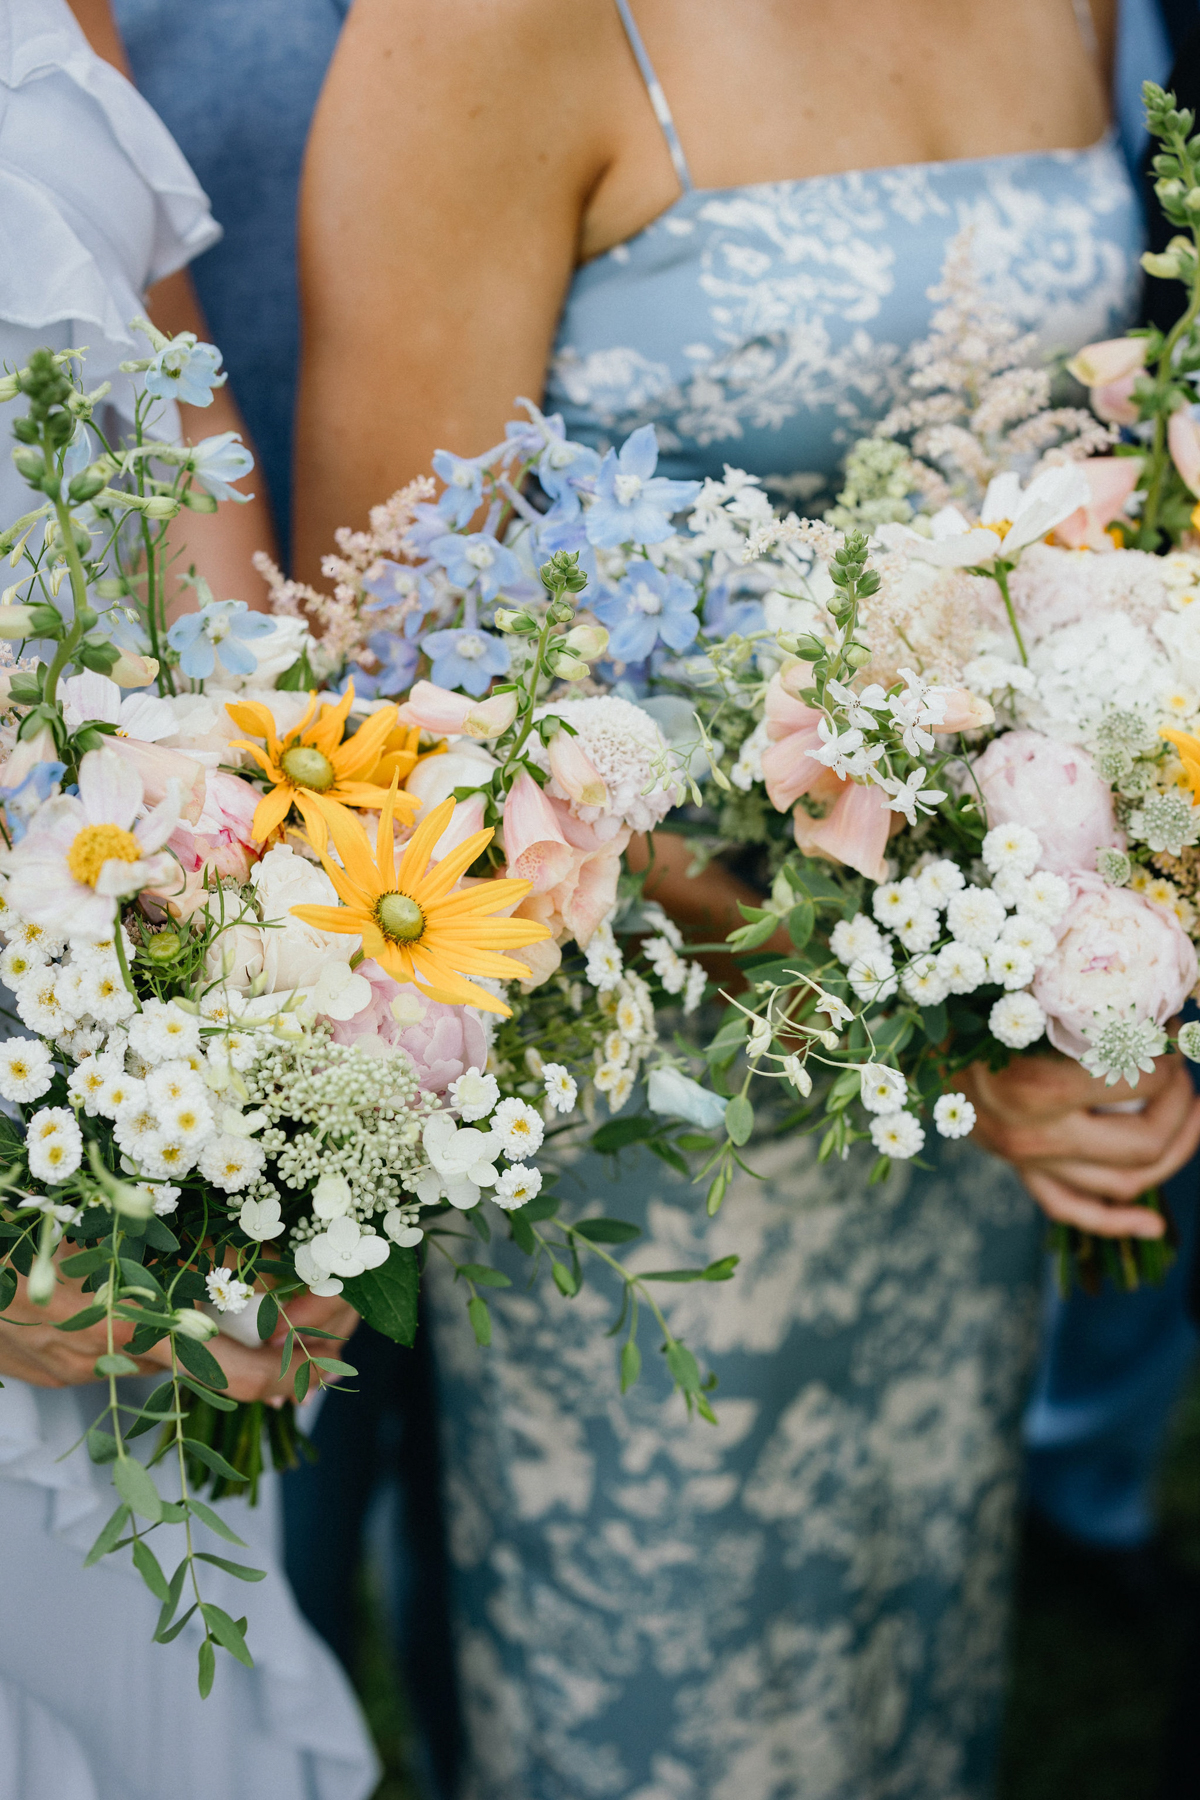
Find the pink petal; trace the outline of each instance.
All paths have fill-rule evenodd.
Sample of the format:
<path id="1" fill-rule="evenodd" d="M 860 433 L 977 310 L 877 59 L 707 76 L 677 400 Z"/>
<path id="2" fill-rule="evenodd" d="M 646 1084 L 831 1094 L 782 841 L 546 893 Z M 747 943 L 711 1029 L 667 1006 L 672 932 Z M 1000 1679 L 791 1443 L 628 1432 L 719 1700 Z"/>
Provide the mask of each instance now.
<path id="1" fill-rule="evenodd" d="M 1090 344 L 1082 348 L 1067 364 L 1068 371 L 1085 386 L 1093 388 L 1128 377 L 1133 377 L 1145 367 L 1148 339 L 1128 336 Z"/>
<path id="2" fill-rule="evenodd" d="M 180 806 L 177 784 L 170 782 L 165 800 L 135 826 L 135 834 L 144 852 L 158 851 L 168 840 L 180 820 Z"/>
<path id="3" fill-rule="evenodd" d="M 572 866 L 572 851 L 560 827 L 549 799 L 527 771 L 522 771 L 508 796 L 504 810 L 502 828 L 508 875 L 531 880 L 535 892 L 544 892 L 554 887 L 565 878 Z"/>
<path id="4" fill-rule="evenodd" d="M 577 737 L 573 736 L 564 729 L 560 729 L 550 740 L 548 754 L 551 771 L 555 781 L 568 797 L 578 805 L 590 807 L 606 807 L 608 803 L 608 790 L 599 772 L 583 750 Z"/>
<path id="5" fill-rule="evenodd" d="M 86 671 L 61 681 L 59 691 L 65 709 L 69 709 L 68 723 L 73 731 L 89 720 L 118 725 L 121 706 L 121 692 L 117 684 L 106 676 L 94 671 Z"/>
<path id="6" fill-rule="evenodd" d="M 885 879 L 884 851 L 888 841 L 892 817 L 885 793 L 878 787 L 847 782 L 831 813 L 823 821 L 812 820 L 798 806 L 794 816 L 794 834 L 797 845 L 807 855 L 822 855 L 853 868 L 870 880 L 879 882 Z"/>
<path id="7" fill-rule="evenodd" d="M 823 747 L 821 737 L 815 729 L 800 730 L 767 746 L 762 755 L 763 775 L 769 798 L 777 811 L 785 811 L 802 795 L 809 793 L 827 771 L 814 755 Z"/>
<path id="8" fill-rule="evenodd" d="M 1132 398 L 1137 376 L 1128 375 L 1119 379 L 1093 387 L 1089 395 L 1091 405 L 1098 417 L 1106 423 L 1122 425 L 1131 425 L 1137 423 L 1140 416 L 1139 408 Z"/>
<path id="9" fill-rule="evenodd" d="M 465 801 L 457 803 L 449 825 L 438 840 L 431 853 L 431 861 L 436 862 L 441 860 L 469 837 L 483 828 L 486 804 L 483 794 L 475 794 Z"/>
<path id="10" fill-rule="evenodd" d="M 1168 426 L 1168 443 L 1171 456 L 1180 475 L 1193 494 L 1200 495 L 1200 428 L 1185 406 L 1171 414 Z"/>
<path id="11" fill-rule="evenodd" d="M 1098 457 L 1085 460 L 1079 467 L 1087 480 L 1091 496 L 1087 506 L 1079 508 L 1055 527 L 1055 537 L 1069 548 L 1108 549 L 1112 546 L 1103 529 L 1121 514 L 1140 477 L 1142 466 L 1141 457 Z"/>
<path id="12" fill-rule="evenodd" d="M 141 778 L 131 764 L 113 750 L 107 748 L 86 753 L 79 766 L 79 793 L 88 823 L 112 823 L 126 830 L 132 826 L 142 803 L 143 791 Z"/>
<path id="13" fill-rule="evenodd" d="M 145 805 L 155 805 L 163 800 L 173 783 L 178 793 L 180 815 L 195 825 L 199 820 L 205 805 L 207 772 L 202 764 L 178 750 L 129 738 L 114 737 L 111 741 L 112 751 L 135 769 L 142 783 L 142 798 Z M 248 792 L 254 791 L 244 784 Z"/>
<path id="14" fill-rule="evenodd" d="M 399 708 L 397 718 L 399 724 L 418 727 L 433 734 L 454 735 L 462 733 L 467 715 L 478 705 L 471 697 L 459 694 L 422 679 L 415 684 L 407 701 Z"/>

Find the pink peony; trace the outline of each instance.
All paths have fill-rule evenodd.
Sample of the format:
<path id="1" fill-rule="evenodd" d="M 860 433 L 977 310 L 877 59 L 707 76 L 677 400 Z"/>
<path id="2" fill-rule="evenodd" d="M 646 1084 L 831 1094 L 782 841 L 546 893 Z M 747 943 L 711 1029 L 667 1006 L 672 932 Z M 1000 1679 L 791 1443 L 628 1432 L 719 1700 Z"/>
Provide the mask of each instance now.
<path id="1" fill-rule="evenodd" d="M 1074 871 L 1069 877 L 1072 899 L 1059 927 L 1058 949 L 1039 969 L 1032 990 L 1047 1016 L 1047 1034 L 1056 1048 L 1078 1058 L 1088 1050 L 1084 1031 L 1112 1007 L 1125 1016 L 1134 1005 L 1139 1017 L 1163 1025 L 1179 1011 L 1198 978 L 1196 951 L 1174 914 L 1129 889 L 1108 887 L 1097 873 Z"/>
<path id="2" fill-rule="evenodd" d="M 398 984 L 371 958 L 360 963 L 355 972 L 371 984 L 372 1003 L 347 1021 L 331 1021 L 334 1041 L 382 1056 L 402 1048 L 413 1060 L 422 1089 L 440 1095 L 469 1068 L 485 1068 L 488 1051 L 486 1033 L 477 1015 L 468 1007 L 450 1005 L 427 998 L 412 984 Z"/>
<path id="3" fill-rule="evenodd" d="M 1124 847 L 1125 838 L 1114 819 L 1111 791 L 1085 751 L 1033 731 L 1019 729 L 994 739 L 973 766 L 986 807 L 989 827 L 1018 822 L 1037 832 L 1042 848 L 1039 866 L 1062 875 L 1094 870 L 1096 851 L 1103 846 Z"/>
<path id="4" fill-rule="evenodd" d="M 246 882 L 258 854 L 251 830 L 260 792 L 248 782 L 226 772 L 215 770 L 207 772 L 203 808 L 193 825 L 182 819 L 168 844 L 178 857 L 185 874 L 200 874 L 209 869 L 221 876 Z"/>

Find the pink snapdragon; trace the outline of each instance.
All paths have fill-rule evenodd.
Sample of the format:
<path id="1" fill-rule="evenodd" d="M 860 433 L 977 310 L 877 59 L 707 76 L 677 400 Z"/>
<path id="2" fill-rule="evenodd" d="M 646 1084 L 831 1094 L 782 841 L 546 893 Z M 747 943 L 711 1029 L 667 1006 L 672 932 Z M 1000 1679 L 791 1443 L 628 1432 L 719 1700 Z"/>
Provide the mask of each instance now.
<path id="1" fill-rule="evenodd" d="M 823 819 L 813 819 L 798 804 L 793 816 L 793 829 L 796 844 L 805 855 L 820 855 L 853 868 L 868 879 L 879 883 L 886 878 L 884 855 L 893 824 L 901 822 L 889 807 L 887 794 L 875 784 L 865 785 L 848 780 L 838 783 L 840 792 L 830 813 Z"/>

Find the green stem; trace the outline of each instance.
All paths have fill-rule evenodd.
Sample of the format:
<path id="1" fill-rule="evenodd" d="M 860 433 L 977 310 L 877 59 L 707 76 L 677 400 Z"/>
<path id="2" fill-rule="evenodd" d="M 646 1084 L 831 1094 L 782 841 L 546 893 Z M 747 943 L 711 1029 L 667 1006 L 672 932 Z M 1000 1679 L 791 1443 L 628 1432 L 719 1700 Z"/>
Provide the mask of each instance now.
<path id="1" fill-rule="evenodd" d="M 142 1010 L 141 1003 L 133 983 L 127 960 L 121 919 L 119 909 L 114 924 L 114 947 L 124 983 L 128 992 L 134 1000 L 138 1011 Z"/>
<path id="2" fill-rule="evenodd" d="M 545 649 L 554 626 L 548 614 L 539 635 L 528 698 L 519 735 L 506 760 L 502 773 L 506 775 L 518 758 L 532 728 L 534 711 L 537 703 Z"/>
<path id="3" fill-rule="evenodd" d="M 992 570 L 993 577 L 999 587 L 1023 666 L 1028 666 L 1028 657 L 1016 616 L 1008 585 L 1008 575 L 1014 565 L 997 561 Z"/>
<path id="4" fill-rule="evenodd" d="M 1157 548 L 1158 528 L 1157 522 L 1163 482 L 1169 459 L 1167 451 L 1167 418 L 1161 411 L 1156 414 L 1151 459 L 1152 472 L 1142 513 L 1141 538 L 1143 547 L 1152 551 Z M 1177 345 L 1194 324 L 1200 311 L 1200 260 L 1192 277 L 1192 293 L 1188 307 L 1167 336 L 1157 365 L 1156 379 L 1161 391 L 1170 381 L 1174 353 Z M 1200 229 L 1193 227 L 1192 236 L 1200 259 Z"/>

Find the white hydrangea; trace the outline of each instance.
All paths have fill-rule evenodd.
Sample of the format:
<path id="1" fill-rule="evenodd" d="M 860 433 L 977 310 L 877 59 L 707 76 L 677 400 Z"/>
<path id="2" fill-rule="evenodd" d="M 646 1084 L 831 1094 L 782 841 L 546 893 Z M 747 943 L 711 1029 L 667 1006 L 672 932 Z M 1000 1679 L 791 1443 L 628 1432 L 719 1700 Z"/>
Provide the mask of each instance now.
<path id="1" fill-rule="evenodd" d="M 840 920 L 833 928 L 830 939 L 831 948 L 837 960 L 847 967 L 863 956 L 872 954 L 883 945 L 883 936 L 874 920 L 864 913 L 859 913 L 849 920 Z"/>
<path id="2" fill-rule="evenodd" d="M 1026 1048 L 1042 1036 L 1045 1028 L 1045 1014 L 1033 995 L 1027 992 L 1006 993 L 992 1008 L 989 1017 L 989 1028 L 993 1036 L 1007 1047 L 1018 1050 Z"/>
<path id="3" fill-rule="evenodd" d="M 928 954 L 915 957 L 903 971 L 900 978 L 900 985 L 907 998 L 922 1007 L 933 1007 L 944 1001 L 950 990 L 947 980 L 942 973 L 936 956 Z"/>
<path id="4" fill-rule="evenodd" d="M 535 721 L 550 714 L 566 721 L 576 731 L 578 744 L 607 786 L 608 802 L 605 807 L 578 806 L 551 778 L 546 791 L 571 804 L 571 810 L 588 823 L 604 815 L 617 818 L 637 832 L 651 831 L 683 798 L 685 791 L 671 767 L 667 743 L 655 719 L 634 703 L 612 694 L 559 701 L 535 710 Z M 535 734 L 526 745 L 526 753 L 545 770 L 550 768 L 548 752 Z"/>
<path id="5" fill-rule="evenodd" d="M 40 1039 L 10 1038 L 0 1043 L 0 1096 L 10 1103 L 25 1103 L 40 1098 L 49 1088 L 53 1079 L 53 1060 L 47 1047 Z"/>
<path id="6" fill-rule="evenodd" d="M 243 1202 L 239 1212 L 238 1221 L 240 1229 L 254 1241 L 265 1242 L 280 1236 L 285 1228 L 282 1220 L 281 1207 L 279 1199 L 269 1196 L 260 1200 L 248 1199 Z"/>
<path id="7" fill-rule="evenodd" d="M 983 953 L 972 945 L 955 941 L 945 946 L 937 955 L 937 967 L 949 993 L 966 994 L 973 992 L 987 979 L 987 965 Z"/>
<path id="8" fill-rule="evenodd" d="M 45 1108 L 36 1112 L 29 1121 L 26 1130 L 26 1152 L 31 1175 L 36 1179 L 51 1184 L 65 1180 L 79 1168 L 82 1158 L 83 1140 L 79 1125 L 69 1108 Z"/>
<path id="9" fill-rule="evenodd" d="M 868 1064 L 863 1066 L 860 1072 L 862 1104 L 869 1112 L 880 1115 L 889 1115 L 900 1111 L 904 1108 L 907 1098 L 907 1084 L 902 1074 L 897 1070 L 884 1065 Z"/>
<path id="10" fill-rule="evenodd" d="M 451 1104 L 465 1122 L 473 1122 L 487 1117 L 499 1099 L 499 1087 L 495 1076 L 472 1066 L 452 1083 L 449 1090 Z"/>
<path id="11" fill-rule="evenodd" d="M 1017 823 L 999 825 L 987 833 L 983 841 L 981 853 L 985 867 L 994 875 L 1003 870 L 1010 871 L 1022 876 L 1029 876 L 1037 867 L 1042 847 L 1036 833 L 1027 826 Z"/>
<path id="12" fill-rule="evenodd" d="M 969 884 L 952 897 L 947 908 L 947 923 L 954 938 L 960 943 L 985 951 L 995 942 L 1002 928 L 1006 915 L 1005 903 L 993 891 Z"/>
<path id="13" fill-rule="evenodd" d="M 925 1132 L 914 1114 L 901 1111 L 875 1118 L 871 1123 L 870 1134 L 874 1146 L 880 1153 L 896 1160 L 906 1160 L 919 1153 L 925 1142 Z"/>
<path id="14" fill-rule="evenodd" d="M 958 1092 L 944 1093 L 934 1105 L 933 1116 L 935 1127 L 941 1136 L 952 1139 L 969 1136 L 976 1122 L 976 1110 L 970 1100 Z"/>

